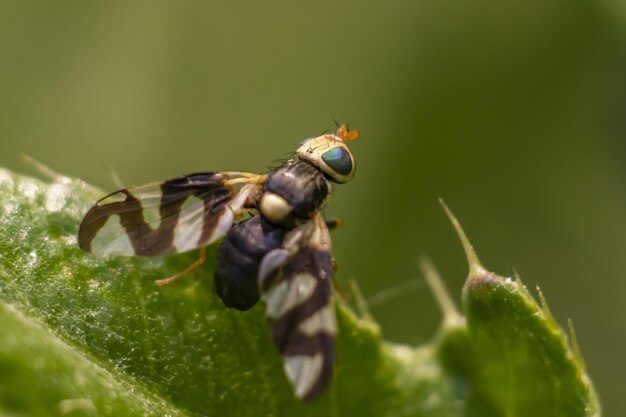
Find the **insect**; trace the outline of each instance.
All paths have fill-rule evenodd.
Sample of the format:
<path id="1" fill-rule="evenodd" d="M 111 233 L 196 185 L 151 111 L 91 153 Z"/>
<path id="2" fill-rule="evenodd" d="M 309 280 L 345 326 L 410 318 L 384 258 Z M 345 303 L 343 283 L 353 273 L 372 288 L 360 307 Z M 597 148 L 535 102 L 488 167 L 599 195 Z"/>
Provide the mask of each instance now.
<path id="1" fill-rule="evenodd" d="M 199 259 L 181 273 L 155 282 L 161 286 L 180 278 L 203 263 L 206 258 L 205 247 L 223 237 L 218 252 L 214 282 L 215 290 L 226 306 L 240 310 L 248 310 L 262 298 L 266 304 L 266 314 L 274 344 L 284 359 L 284 369 L 297 397 L 306 400 L 313 400 L 321 394 L 331 378 L 335 354 L 336 319 L 332 299 L 332 279 L 334 267 L 329 230 L 339 225 L 339 220 L 324 220 L 323 209 L 334 184 L 342 184 L 351 180 L 355 173 L 355 161 L 346 143 L 360 134 L 342 125 L 335 134 L 327 134 L 303 141 L 292 158 L 267 174 L 257 174 L 242 172 L 210 172 L 190 174 L 162 182 L 123 189 L 107 195 L 90 208 L 81 223 L 78 236 L 79 245 L 84 251 L 99 254 L 135 256 L 159 256 L 199 249 Z"/>

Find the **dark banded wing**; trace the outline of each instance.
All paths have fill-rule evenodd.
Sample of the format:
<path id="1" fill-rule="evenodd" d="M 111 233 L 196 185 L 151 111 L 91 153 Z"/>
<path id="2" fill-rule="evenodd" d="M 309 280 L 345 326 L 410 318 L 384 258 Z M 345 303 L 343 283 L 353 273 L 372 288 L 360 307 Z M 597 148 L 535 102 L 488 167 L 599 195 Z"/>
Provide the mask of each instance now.
<path id="1" fill-rule="evenodd" d="M 133 187 L 112 193 L 100 200 L 90 209 L 81 222 L 78 235 L 79 245 L 84 251 L 102 254 L 156 256 L 184 252 L 210 244 L 225 234 L 233 224 L 236 215 L 241 209 L 247 198 L 257 185 L 249 184 L 237 189 L 225 182 L 238 176 L 233 173 L 195 173 L 163 182 Z"/>
<path id="2" fill-rule="evenodd" d="M 314 219 L 292 232 L 285 239 L 285 247 L 268 253 L 260 266 L 259 281 L 263 299 L 266 303 L 266 314 L 269 320 L 273 340 L 284 360 L 284 369 L 297 397 L 304 400 L 313 400 L 321 394 L 331 379 L 335 354 L 335 337 L 337 328 L 332 293 L 332 266 L 329 231 L 321 215 L 317 215 Z"/>

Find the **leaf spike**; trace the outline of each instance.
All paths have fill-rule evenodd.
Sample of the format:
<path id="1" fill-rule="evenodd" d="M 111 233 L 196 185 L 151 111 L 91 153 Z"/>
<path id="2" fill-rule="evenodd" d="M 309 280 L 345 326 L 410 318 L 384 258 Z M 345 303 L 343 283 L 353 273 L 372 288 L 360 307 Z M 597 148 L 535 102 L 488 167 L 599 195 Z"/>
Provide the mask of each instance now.
<path id="1" fill-rule="evenodd" d="M 439 201 L 456 231 L 459 238 L 463 246 L 470 269 L 470 276 L 478 276 L 487 273 L 487 272 L 480 262 L 472 245 L 457 219 L 445 203 L 441 197 Z"/>
<path id="2" fill-rule="evenodd" d="M 368 321 L 374 322 L 373 316 L 369 310 L 367 303 L 359 286 L 355 279 L 350 278 L 348 282 L 350 287 L 351 293 L 353 294 L 358 312 L 360 317 L 361 318 Z"/>
<path id="3" fill-rule="evenodd" d="M 525 296 L 528 300 L 533 300 L 534 303 L 534 299 L 532 295 L 527 288 L 518 272 L 515 268 L 513 268 L 514 274 L 513 276 L 515 281 L 517 285 L 517 287 L 521 294 Z"/>
<path id="4" fill-rule="evenodd" d="M 396 299 L 400 297 L 405 296 L 410 292 L 415 290 L 423 286 L 424 280 L 421 278 L 412 278 L 399 284 L 393 286 L 382 290 L 370 297 L 366 298 L 366 303 L 370 308 L 376 306 L 383 304 Z"/>
<path id="5" fill-rule="evenodd" d="M 578 343 L 572 319 L 570 318 L 568 321 L 568 336 L 572 352 L 582 368 L 583 372 L 586 370 L 586 365 L 581 352 L 580 347 Z"/>
<path id="6" fill-rule="evenodd" d="M 22 154 L 21 157 L 26 163 L 30 165 L 36 170 L 43 176 L 53 181 L 63 182 L 67 182 L 69 179 L 63 175 L 58 173 L 46 165 L 27 154 Z"/>
<path id="7" fill-rule="evenodd" d="M 545 318 L 555 327 L 559 327 L 547 304 L 545 297 L 539 286 L 538 287 L 537 285 L 536 290 L 538 294 L 540 302 L 540 306 Z"/>
<path id="8" fill-rule="evenodd" d="M 461 318 L 461 317 L 455 304 L 446 288 L 440 275 L 433 263 L 428 257 L 422 256 L 419 260 L 419 266 L 432 292 L 444 315 L 444 321 L 456 321 Z"/>
<path id="9" fill-rule="evenodd" d="M 121 190 L 121 189 L 125 188 L 124 182 L 122 181 L 120 177 L 114 169 L 113 167 L 109 166 L 107 167 L 109 172 L 110 178 L 113 184 L 116 188 Z"/>

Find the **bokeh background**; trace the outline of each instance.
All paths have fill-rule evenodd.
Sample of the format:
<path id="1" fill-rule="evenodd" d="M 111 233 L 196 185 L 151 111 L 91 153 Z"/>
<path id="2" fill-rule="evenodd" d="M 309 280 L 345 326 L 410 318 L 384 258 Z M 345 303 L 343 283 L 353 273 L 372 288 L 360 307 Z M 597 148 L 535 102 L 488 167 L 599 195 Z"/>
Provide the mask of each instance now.
<path id="1" fill-rule="evenodd" d="M 299 140 L 335 129 L 333 117 L 362 131 L 362 137 L 351 145 L 359 164 L 354 182 L 338 188 L 326 214 L 343 218 L 346 226 L 334 233 L 334 251 L 339 263 L 338 283 L 346 288 L 348 278 L 355 278 L 368 298 L 401 288 L 400 295 L 371 307 L 387 339 L 416 345 L 428 341 L 438 326 L 440 312 L 419 275 L 418 256 L 427 253 L 437 265 L 458 302 L 467 269 L 461 248 L 436 199 L 443 197 L 460 219 L 486 267 L 506 276 L 517 270 L 529 287 L 541 286 L 559 323 L 573 318 L 590 373 L 608 415 L 625 415 L 626 341 L 626 2 L 619 0 L 410 0 L 386 2 L 341 1 L 204 2 L 200 1 L 20 2 L 5 1 L 0 4 L 0 164 L 17 171 L 34 174 L 19 156 L 26 153 L 65 174 L 79 177 L 110 191 L 115 188 L 110 173 L 111 169 L 127 184 L 138 184 L 196 171 L 234 169 L 260 171 L 292 152 Z"/>

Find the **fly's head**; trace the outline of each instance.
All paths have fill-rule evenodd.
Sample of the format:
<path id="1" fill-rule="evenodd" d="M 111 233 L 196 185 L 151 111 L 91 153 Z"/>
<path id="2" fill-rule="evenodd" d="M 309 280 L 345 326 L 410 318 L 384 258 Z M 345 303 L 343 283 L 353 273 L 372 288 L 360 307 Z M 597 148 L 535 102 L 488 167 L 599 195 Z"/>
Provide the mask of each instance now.
<path id="1" fill-rule="evenodd" d="M 348 147 L 346 142 L 356 139 L 359 135 L 359 131 L 349 131 L 346 125 L 341 125 L 335 134 L 328 134 L 305 140 L 297 150 L 297 154 L 300 159 L 306 161 L 320 169 L 330 180 L 339 183 L 345 183 L 349 181 L 353 178 L 356 168 L 355 160 Z"/>

